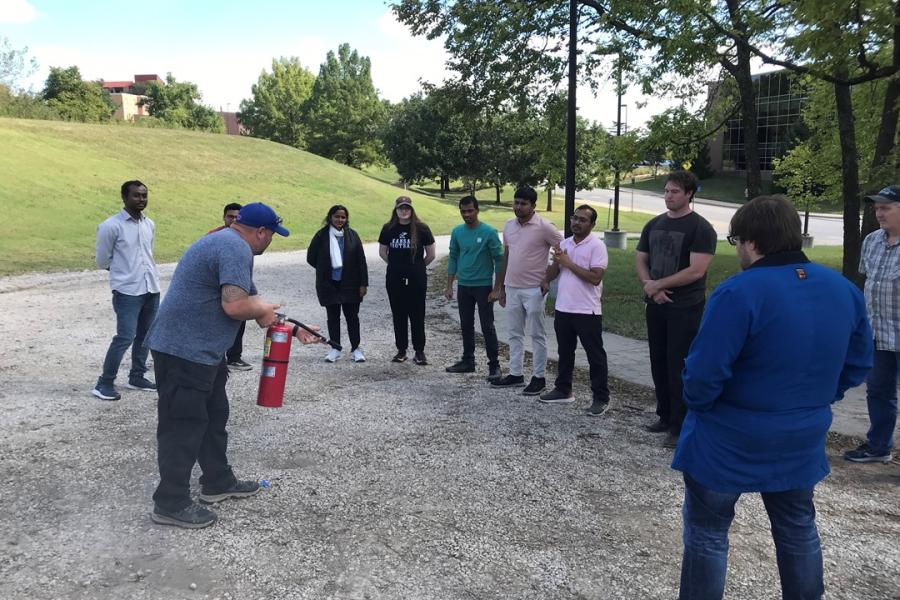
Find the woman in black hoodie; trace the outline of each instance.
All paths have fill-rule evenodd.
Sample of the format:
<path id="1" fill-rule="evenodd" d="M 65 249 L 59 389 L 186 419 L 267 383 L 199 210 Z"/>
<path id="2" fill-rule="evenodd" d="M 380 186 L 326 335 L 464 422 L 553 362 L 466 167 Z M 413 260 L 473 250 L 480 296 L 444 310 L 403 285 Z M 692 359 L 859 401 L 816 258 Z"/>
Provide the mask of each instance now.
<path id="1" fill-rule="evenodd" d="M 319 302 L 327 310 L 327 324 L 329 339 L 340 344 L 340 314 L 343 309 L 351 345 L 350 358 L 355 362 L 365 362 L 365 357 L 360 347 L 359 308 L 368 286 L 368 271 L 363 245 L 357 233 L 349 227 L 349 211 L 344 205 L 335 205 L 330 208 L 324 221 L 324 227 L 315 234 L 310 243 L 307 253 L 307 262 L 316 269 L 316 289 Z M 331 348 L 324 360 L 332 363 L 340 358 L 341 352 Z"/>

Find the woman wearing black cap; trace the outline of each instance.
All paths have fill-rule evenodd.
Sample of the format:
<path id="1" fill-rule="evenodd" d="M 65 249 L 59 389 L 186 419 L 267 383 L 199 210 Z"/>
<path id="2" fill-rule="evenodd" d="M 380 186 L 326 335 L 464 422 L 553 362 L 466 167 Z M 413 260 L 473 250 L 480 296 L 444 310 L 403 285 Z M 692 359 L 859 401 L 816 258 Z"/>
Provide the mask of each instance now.
<path id="1" fill-rule="evenodd" d="M 428 226 L 418 219 L 413 208 L 411 198 L 404 196 L 396 198 L 394 210 L 388 223 L 383 226 L 379 239 L 379 254 L 387 264 L 386 286 L 392 313 L 397 354 L 392 358 L 393 362 L 403 362 L 407 361 L 408 335 L 408 323 L 411 328 L 412 341 L 414 352 L 413 362 L 419 365 L 427 365 L 424 349 L 426 340 L 424 327 L 426 290 L 427 286 L 426 266 L 435 259 L 435 240 Z"/>

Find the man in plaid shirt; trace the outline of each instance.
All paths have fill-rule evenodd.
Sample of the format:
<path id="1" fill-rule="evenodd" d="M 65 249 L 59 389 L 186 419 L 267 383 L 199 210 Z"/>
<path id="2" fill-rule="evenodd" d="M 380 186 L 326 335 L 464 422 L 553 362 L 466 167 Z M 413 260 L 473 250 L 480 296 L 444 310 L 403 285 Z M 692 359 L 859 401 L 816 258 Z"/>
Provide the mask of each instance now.
<path id="1" fill-rule="evenodd" d="M 897 416 L 897 383 L 900 364 L 900 184 L 883 188 L 878 194 L 866 197 L 866 201 L 874 203 L 875 214 L 881 228 L 869 234 L 863 242 L 859 271 L 866 276 L 864 293 L 875 341 L 874 366 L 867 379 L 867 403 L 871 423 L 866 442 L 856 449 L 844 453 L 844 459 L 855 462 L 878 462 L 887 463 L 892 460 L 893 437 Z"/>

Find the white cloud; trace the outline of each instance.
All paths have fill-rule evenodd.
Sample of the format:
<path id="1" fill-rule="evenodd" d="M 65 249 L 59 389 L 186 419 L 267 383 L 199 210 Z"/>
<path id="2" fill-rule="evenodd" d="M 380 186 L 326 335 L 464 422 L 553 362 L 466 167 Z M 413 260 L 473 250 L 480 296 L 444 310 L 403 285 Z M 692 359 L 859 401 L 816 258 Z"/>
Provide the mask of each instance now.
<path id="1" fill-rule="evenodd" d="M 26 24 L 31 22 L 37 18 L 38 14 L 35 8 L 26 0 L 0 0 L 0 24 Z"/>

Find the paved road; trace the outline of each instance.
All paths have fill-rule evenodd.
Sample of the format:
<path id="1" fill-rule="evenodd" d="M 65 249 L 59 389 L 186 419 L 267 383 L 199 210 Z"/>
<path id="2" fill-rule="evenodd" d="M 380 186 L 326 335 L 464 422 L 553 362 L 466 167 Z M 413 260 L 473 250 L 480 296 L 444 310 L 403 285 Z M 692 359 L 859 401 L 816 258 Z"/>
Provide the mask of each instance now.
<path id="1" fill-rule="evenodd" d="M 841 245 L 843 236 L 843 226 L 841 217 L 837 215 L 831 216 L 818 215 L 810 217 L 809 232 L 814 238 L 815 245 Z M 729 222 L 737 207 L 732 204 L 696 198 L 694 210 L 710 221 L 722 240 L 727 235 Z M 620 192 L 620 211 L 648 212 L 658 214 L 665 210 L 664 202 L 661 194 L 623 189 Z M 590 203 L 610 206 L 614 191 L 610 189 L 596 189 L 596 190 L 576 192 L 576 199 L 589 201 Z"/>

